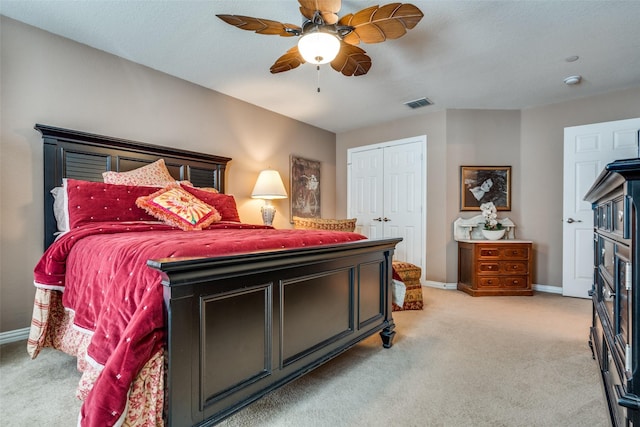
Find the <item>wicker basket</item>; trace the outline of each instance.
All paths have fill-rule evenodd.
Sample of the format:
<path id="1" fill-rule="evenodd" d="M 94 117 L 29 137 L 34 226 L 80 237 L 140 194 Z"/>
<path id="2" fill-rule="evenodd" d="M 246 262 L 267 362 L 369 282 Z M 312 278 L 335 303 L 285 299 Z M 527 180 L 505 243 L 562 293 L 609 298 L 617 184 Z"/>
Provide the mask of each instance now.
<path id="1" fill-rule="evenodd" d="M 309 218 L 305 218 L 294 216 L 293 219 L 295 229 L 320 230 L 342 231 L 353 232 L 355 229 L 357 219 L 331 219 Z"/>

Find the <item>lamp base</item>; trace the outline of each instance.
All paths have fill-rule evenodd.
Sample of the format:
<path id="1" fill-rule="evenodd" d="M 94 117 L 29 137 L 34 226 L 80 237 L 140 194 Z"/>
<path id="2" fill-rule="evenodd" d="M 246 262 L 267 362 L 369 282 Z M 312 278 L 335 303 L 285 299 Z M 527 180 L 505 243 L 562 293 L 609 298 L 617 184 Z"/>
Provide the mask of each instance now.
<path id="1" fill-rule="evenodd" d="M 265 200 L 265 204 L 261 209 L 263 224 L 266 225 L 271 226 L 274 218 L 275 216 L 276 211 L 275 207 L 266 201 Z"/>

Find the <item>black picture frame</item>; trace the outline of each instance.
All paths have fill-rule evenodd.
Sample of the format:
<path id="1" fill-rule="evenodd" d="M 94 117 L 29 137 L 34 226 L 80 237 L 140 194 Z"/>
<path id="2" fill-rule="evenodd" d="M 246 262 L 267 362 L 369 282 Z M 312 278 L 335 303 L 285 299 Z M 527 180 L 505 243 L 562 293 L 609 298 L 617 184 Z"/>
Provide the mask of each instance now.
<path id="1" fill-rule="evenodd" d="M 461 166 L 460 177 L 460 211 L 480 211 L 480 205 L 487 202 L 493 202 L 497 211 L 511 211 L 511 174 L 512 170 L 511 166 Z"/>

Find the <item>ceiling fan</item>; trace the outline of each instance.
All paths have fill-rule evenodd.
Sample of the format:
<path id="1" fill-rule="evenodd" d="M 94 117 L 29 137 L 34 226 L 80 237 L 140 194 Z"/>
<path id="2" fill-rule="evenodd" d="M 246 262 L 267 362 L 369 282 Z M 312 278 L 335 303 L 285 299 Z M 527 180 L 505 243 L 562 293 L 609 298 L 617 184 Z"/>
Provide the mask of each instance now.
<path id="1" fill-rule="evenodd" d="M 364 50 L 355 45 L 361 43 L 378 43 L 402 37 L 408 30 L 414 28 L 424 15 L 417 7 L 411 4 L 393 3 L 381 6 L 372 6 L 359 11 L 339 18 L 337 14 L 341 7 L 341 0 L 298 0 L 303 18 L 302 27 L 291 24 L 265 19 L 236 15 L 219 14 L 218 17 L 230 25 L 259 34 L 276 35 L 287 37 L 300 36 L 299 43 L 277 59 L 270 69 L 271 73 L 278 73 L 291 70 L 306 62 L 318 65 L 330 62 L 332 68 L 346 76 L 358 76 L 366 74 L 371 66 L 371 59 Z"/>

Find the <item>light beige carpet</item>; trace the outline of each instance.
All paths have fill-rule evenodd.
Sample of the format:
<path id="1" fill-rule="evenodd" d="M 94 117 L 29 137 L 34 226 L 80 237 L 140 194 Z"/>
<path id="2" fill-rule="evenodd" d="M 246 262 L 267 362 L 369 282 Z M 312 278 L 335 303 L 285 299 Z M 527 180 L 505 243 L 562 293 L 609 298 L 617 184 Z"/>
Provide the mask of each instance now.
<path id="1" fill-rule="evenodd" d="M 383 349 L 379 337 L 374 336 L 309 374 L 258 401 L 224 421 L 223 426 L 492 426 L 609 426 L 608 415 L 596 363 L 588 346 L 588 334 L 591 315 L 590 301 L 540 293 L 532 297 L 471 297 L 461 292 L 424 288 L 425 310 L 394 312 L 397 334 L 392 349 Z M 75 385 L 79 377 L 72 359 L 58 352 L 48 350 L 33 361 L 28 359 L 24 343 L 14 343 L 0 347 L 0 422 L 1 426 L 75 425 L 79 403 L 73 398 Z"/>

